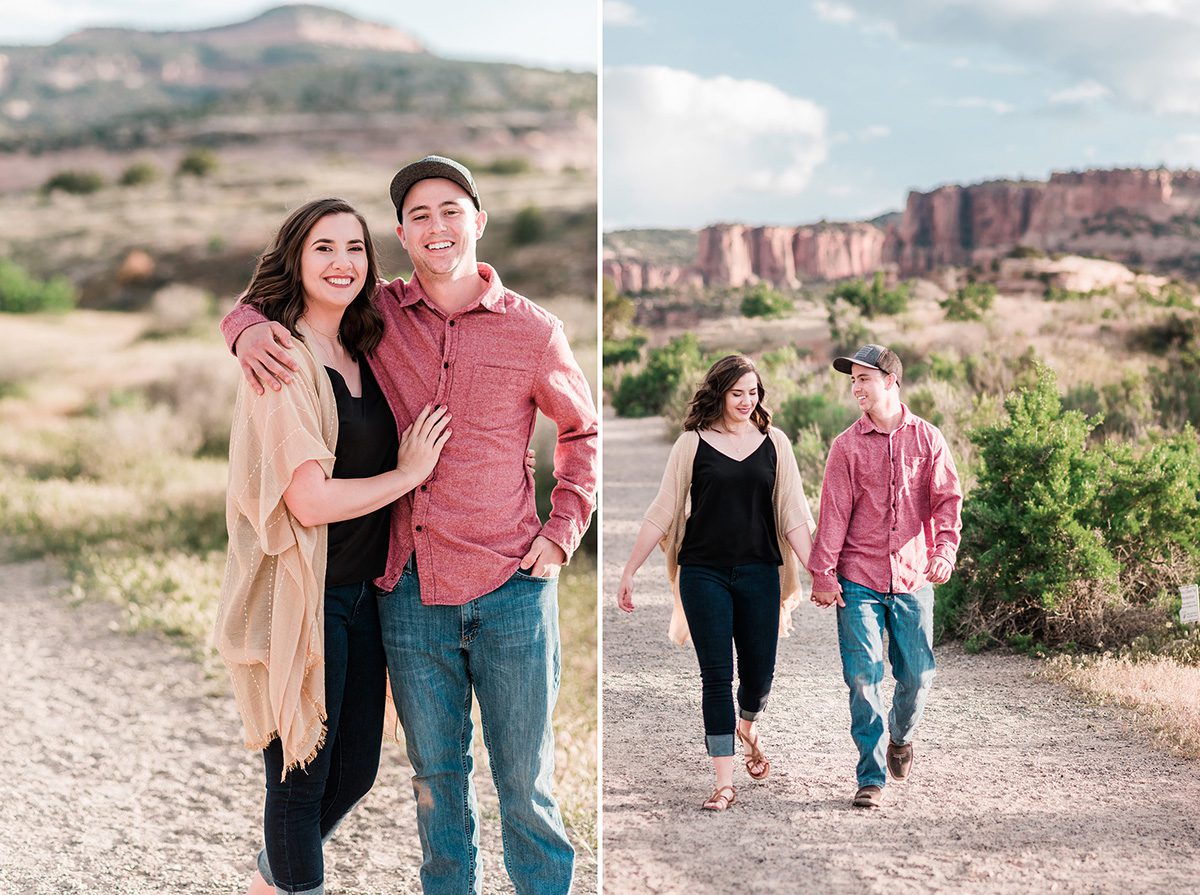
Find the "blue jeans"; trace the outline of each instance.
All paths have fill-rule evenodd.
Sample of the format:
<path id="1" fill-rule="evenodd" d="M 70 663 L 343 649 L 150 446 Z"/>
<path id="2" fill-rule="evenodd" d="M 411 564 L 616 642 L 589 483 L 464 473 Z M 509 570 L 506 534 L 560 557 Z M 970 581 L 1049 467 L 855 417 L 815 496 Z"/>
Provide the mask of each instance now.
<path id="1" fill-rule="evenodd" d="M 478 812 L 473 776 L 471 694 L 478 698 L 485 744 L 499 798 L 505 867 L 518 895 L 566 895 L 573 877 L 574 853 L 551 791 L 554 766 L 554 738 L 551 717 L 558 693 L 560 668 L 556 579 L 535 578 L 518 571 L 498 589 L 460 606 L 422 605 L 416 563 L 411 557 L 394 591 L 380 598 L 380 614 L 394 700 L 405 734 L 407 752 L 414 771 L 413 784 L 423 856 L 420 874 L 424 895 L 463 895 L 480 892 L 482 863 L 479 851 Z"/>
<path id="2" fill-rule="evenodd" d="M 263 751 L 266 774 L 264 817 L 265 850 L 258 857 L 258 867 L 265 880 L 281 892 L 320 895 L 324 890 L 323 846 L 349 811 L 373 786 L 380 759 L 386 686 L 376 587 L 370 581 L 327 588 L 324 597 L 324 667 L 327 718 L 325 743 L 305 769 L 293 769 L 282 782 L 283 754 L 278 737 Z"/>
<path id="3" fill-rule="evenodd" d="M 889 635 L 888 654 L 896 684 L 888 725 L 891 740 L 900 746 L 909 743 L 921 719 L 929 689 L 935 674 L 933 648 L 933 622 L 934 588 L 929 584 L 913 593 L 883 594 L 839 576 L 845 607 L 837 610 L 838 634 L 844 680 L 848 686 L 852 736 L 860 755 L 856 771 L 859 786 L 884 786 L 886 781 L 886 750 L 880 690 L 884 669 L 882 636 L 885 629 Z"/>
<path id="4" fill-rule="evenodd" d="M 780 593 L 778 566 L 772 563 L 755 563 L 723 568 L 694 565 L 681 565 L 679 573 L 680 597 L 696 651 L 702 683 L 702 708 L 707 753 L 713 757 L 734 755 L 735 719 L 732 686 L 736 645 L 738 678 L 737 702 L 741 719 L 756 720 L 765 708 L 773 680 L 778 640 Z"/>

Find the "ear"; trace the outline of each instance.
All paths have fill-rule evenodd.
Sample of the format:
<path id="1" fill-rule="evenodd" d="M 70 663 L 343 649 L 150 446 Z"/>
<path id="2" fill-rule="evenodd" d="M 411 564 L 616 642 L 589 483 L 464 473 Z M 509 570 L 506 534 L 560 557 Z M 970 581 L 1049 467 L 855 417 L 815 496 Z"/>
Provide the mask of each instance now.
<path id="1" fill-rule="evenodd" d="M 407 250 L 407 245 L 403 225 L 398 225 L 396 228 L 396 233 L 403 247 Z"/>
<path id="2" fill-rule="evenodd" d="M 479 210 L 476 215 L 476 219 L 475 223 L 476 231 L 475 235 L 477 240 L 483 236 L 487 221 L 487 211 Z"/>

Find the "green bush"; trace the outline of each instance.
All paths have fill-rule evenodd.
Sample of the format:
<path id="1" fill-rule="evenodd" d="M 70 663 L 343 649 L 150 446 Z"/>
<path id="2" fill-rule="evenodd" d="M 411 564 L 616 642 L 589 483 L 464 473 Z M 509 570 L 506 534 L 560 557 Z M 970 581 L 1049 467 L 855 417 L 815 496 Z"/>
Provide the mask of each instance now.
<path id="1" fill-rule="evenodd" d="M 786 400 L 775 414 L 774 424 L 785 432 L 794 437 L 807 428 L 815 428 L 828 443 L 856 420 L 860 416 L 860 412 L 834 397 L 821 393 L 796 394 Z"/>
<path id="2" fill-rule="evenodd" d="M 79 195 L 93 194 L 105 186 L 105 179 L 100 173 L 90 170 L 67 170 L 56 173 L 43 183 L 41 189 L 42 193 L 47 194 L 58 191 Z"/>
<path id="3" fill-rule="evenodd" d="M 533 168 L 530 162 L 526 157 L 511 156 L 507 157 L 499 157 L 481 170 L 487 173 L 503 176 L 513 176 L 530 172 Z"/>
<path id="4" fill-rule="evenodd" d="M 609 366 L 626 363 L 632 363 L 640 359 L 642 347 L 647 343 L 647 337 L 643 335 L 636 335 L 623 339 L 604 339 L 603 344 L 603 366 Z"/>
<path id="5" fill-rule="evenodd" d="M 828 318 L 832 350 L 835 355 L 851 355 L 862 345 L 875 342 L 875 336 L 865 322 L 861 311 L 844 300 L 835 300 L 829 303 Z"/>
<path id="6" fill-rule="evenodd" d="M 759 283 L 746 289 L 740 305 L 741 315 L 748 317 L 776 318 L 786 316 L 794 311 L 794 302 L 790 298 L 775 290 L 765 283 Z"/>
<path id="7" fill-rule="evenodd" d="M 615 282 L 609 277 L 604 277 L 602 288 L 602 327 L 604 339 L 620 339 L 626 337 L 634 327 L 634 321 L 636 314 L 636 305 L 630 297 L 618 291 Z"/>
<path id="8" fill-rule="evenodd" d="M 640 372 L 628 374 L 621 379 L 613 399 L 614 408 L 619 415 L 629 417 L 651 416 L 662 412 L 681 384 L 690 384 L 703 370 L 704 361 L 696 337 L 689 333 L 672 339 L 667 345 L 650 350 L 645 368 Z"/>
<path id="9" fill-rule="evenodd" d="M 964 504 L 958 571 L 940 594 L 936 605 L 938 630 L 969 638 L 987 638 L 1003 642 L 1015 635 L 1026 635 L 1055 646 L 1072 640 L 1092 644 L 1102 642 L 1105 612 L 1118 596 L 1117 563 L 1096 532 L 1086 526 L 1097 491 L 1095 458 L 1088 455 L 1087 440 L 1092 424 L 1078 411 L 1063 411 L 1053 371 L 1038 364 L 1036 385 L 1011 394 L 1005 402 L 1010 420 L 971 432 L 981 456 L 978 482 Z"/>
<path id="10" fill-rule="evenodd" d="M 64 277 L 54 277 L 46 281 L 37 279 L 15 263 L 0 259 L 0 312 L 19 313 L 28 313 L 44 311 L 62 312 L 74 307 L 78 297 L 77 289 Z"/>
<path id="11" fill-rule="evenodd" d="M 891 290 L 886 289 L 884 272 L 877 271 L 870 285 L 861 279 L 844 282 L 835 287 L 830 296 L 833 301 L 842 300 L 859 310 L 864 317 L 871 318 L 877 316 L 898 314 L 907 309 L 909 297 L 909 284 L 901 283 Z"/>
<path id="12" fill-rule="evenodd" d="M 125 169 L 119 180 L 120 186 L 134 186 L 149 183 L 159 179 L 161 172 L 157 166 L 150 162 L 142 161 L 134 163 Z"/>
<path id="13" fill-rule="evenodd" d="M 538 242 L 545 236 L 546 224 L 544 215 L 540 208 L 534 205 L 528 205 L 520 210 L 514 218 L 512 236 L 513 243 L 517 245 L 528 245 Z"/>
<path id="14" fill-rule="evenodd" d="M 793 452 L 796 458 L 805 492 L 815 515 L 818 511 L 819 499 L 830 440 L 825 437 L 816 425 L 811 425 L 799 431 L 793 441 Z"/>
<path id="15" fill-rule="evenodd" d="M 1200 428 L 1200 352 L 1194 353 L 1176 352 L 1169 357 L 1167 369 L 1152 369 L 1150 384 L 1152 405 L 1165 429 L 1177 430 L 1187 424 Z"/>
<path id="16" fill-rule="evenodd" d="M 176 171 L 176 176 L 193 176 L 199 178 L 203 178 L 214 172 L 219 166 L 218 159 L 212 151 L 205 149 L 198 149 L 190 152 L 181 159 Z"/>
<path id="17" fill-rule="evenodd" d="M 944 311 L 948 321 L 973 321 L 982 319 L 993 304 L 996 293 L 995 285 L 984 283 L 970 283 L 950 293 L 940 304 Z"/>

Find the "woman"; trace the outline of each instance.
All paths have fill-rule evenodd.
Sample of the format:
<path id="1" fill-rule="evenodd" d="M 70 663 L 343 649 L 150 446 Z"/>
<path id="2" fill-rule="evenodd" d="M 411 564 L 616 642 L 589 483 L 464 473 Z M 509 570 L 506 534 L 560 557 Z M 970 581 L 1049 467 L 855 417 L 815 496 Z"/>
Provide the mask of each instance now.
<path id="1" fill-rule="evenodd" d="M 384 321 L 370 301 L 378 279 L 374 248 L 364 219 L 341 199 L 309 201 L 290 215 L 260 259 L 244 299 L 295 335 L 296 383 L 258 397 L 243 380 L 235 405 L 227 511 L 230 545 L 217 629 L 217 645 L 228 667 L 249 747 L 263 749 L 267 788 L 264 816 L 265 845 L 249 893 L 323 892 L 322 844 L 347 812 L 372 787 L 379 762 L 385 702 L 385 665 L 373 579 L 383 573 L 389 541 L 389 504 L 428 478 L 451 431 L 445 408 L 428 406 L 400 438 L 390 409 L 364 360 L 380 343 Z"/>
<path id="2" fill-rule="evenodd" d="M 733 777 L 735 735 L 743 743 L 746 768 L 752 779 L 764 779 L 771 766 L 760 745 L 757 721 L 765 707 L 773 677 L 778 635 L 790 631 L 790 614 L 799 601 L 798 557 L 806 565 L 811 550 L 813 521 L 788 437 L 771 425 L 762 382 L 750 359 L 732 354 L 714 364 L 690 402 L 683 433 L 673 446 L 657 497 L 646 513 L 618 587 L 618 605 L 626 612 L 633 611 L 633 577 L 658 543 L 663 547 L 676 600 L 669 634 L 677 644 L 693 639 L 700 667 L 706 748 L 714 767 L 717 786 L 701 807 L 722 812 L 736 801 Z M 732 698 L 733 646 L 737 652 L 739 678 L 737 719 Z"/>

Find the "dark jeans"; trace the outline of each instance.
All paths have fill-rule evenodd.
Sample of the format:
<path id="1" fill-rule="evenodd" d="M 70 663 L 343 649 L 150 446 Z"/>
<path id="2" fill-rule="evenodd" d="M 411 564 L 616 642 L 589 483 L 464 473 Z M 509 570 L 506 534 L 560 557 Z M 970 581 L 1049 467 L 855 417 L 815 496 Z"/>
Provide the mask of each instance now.
<path id="1" fill-rule="evenodd" d="M 324 602 L 324 636 L 327 727 L 326 742 L 306 769 L 293 769 L 282 782 L 283 757 L 278 738 L 265 749 L 266 795 L 264 814 L 265 852 L 259 856 L 259 868 L 267 882 L 288 893 L 323 893 L 324 868 L 322 846 L 351 808 L 372 788 L 379 763 L 382 737 L 386 669 L 378 612 L 377 590 L 370 581 L 326 588 Z"/>
<path id="2" fill-rule="evenodd" d="M 754 721 L 765 708 L 773 678 L 778 639 L 780 591 L 778 565 L 771 563 L 756 563 L 722 568 L 693 565 L 680 566 L 679 585 L 682 604 L 697 655 L 703 688 L 702 704 L 707 753 L 714 757 L 733 755 L 736 723 L 732 695 L 733 653 L 736 646 L 739 685 L 737 695 L 740 718 Z"/>

